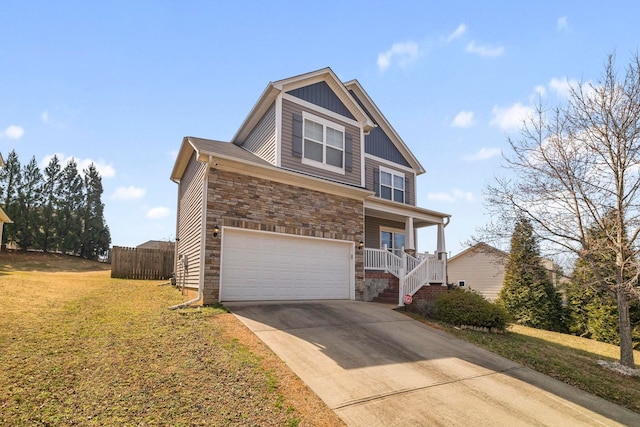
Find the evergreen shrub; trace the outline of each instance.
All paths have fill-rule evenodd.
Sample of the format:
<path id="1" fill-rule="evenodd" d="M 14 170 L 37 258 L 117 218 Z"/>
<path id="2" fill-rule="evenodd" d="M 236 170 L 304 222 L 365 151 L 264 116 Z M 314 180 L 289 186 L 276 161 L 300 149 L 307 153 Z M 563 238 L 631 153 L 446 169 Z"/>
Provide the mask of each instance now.
<path id="1" fill-rule="evenodd" d="M 510 318 L 507 312 L 503 308 L 492 303 L 476 292 L 457 289 L 452 289 L 447 292 L 440 294 L 436 299 L 435 303 L 437 311 L 437 318 L 448 323 L 459 326 L 463 325 L 504 330 L 510 323 Z"/>

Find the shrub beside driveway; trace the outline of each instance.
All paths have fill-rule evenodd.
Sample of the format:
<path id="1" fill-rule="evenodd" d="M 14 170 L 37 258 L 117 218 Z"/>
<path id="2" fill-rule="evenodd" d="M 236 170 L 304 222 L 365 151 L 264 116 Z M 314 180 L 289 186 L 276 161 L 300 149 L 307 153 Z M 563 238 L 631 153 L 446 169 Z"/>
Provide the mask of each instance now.
<path id="1" fill-rule="evenodd" d="M 181 301 L 180 293 L 169 286 L 159 286 L 158 282 L 113 280 L 101 264 L 39 255 L 0 255 L 0 306 L 3 312 L 0 318 L 0 425 L 254 425 L 342 425 L 336 415 L 251 333 L 232 316 L 220 309 L 211 308 L 170 311 L 166 308 Z"/>

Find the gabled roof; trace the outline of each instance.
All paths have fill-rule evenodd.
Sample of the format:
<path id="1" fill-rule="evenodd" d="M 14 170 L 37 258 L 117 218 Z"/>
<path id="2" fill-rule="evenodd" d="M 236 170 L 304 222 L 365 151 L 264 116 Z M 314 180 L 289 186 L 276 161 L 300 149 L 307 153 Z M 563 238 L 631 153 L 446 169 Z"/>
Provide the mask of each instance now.
<path id="1" fill-rule="evenodd" d="M 449 263 L 466 255 L 474 251 L 478 251 L 493 255 L 498 257 L 502 257 L 507 258 L 509 254 L 499 249 L 487 244 L 483 242 L 480 242 L 470 247 L 455 255 L 448 260 Z"/>
<path id="2" fill-rule="evenodd" d="M 269 83 L 231 141 L 233 144 L 241 144 L 268 109 L 280 93 L 284 93 L 301 87 L 324 81 L 334 92 L 356 119 L 363 127 L 366 133 L 375 126 L 367 114 L 353 98 L 346 87 L 329 67 L 322 69 L 281 80 Z"/>
<path id="3" fill-rule="evenodd" d="M 187 166 L 190 159 L 194 152 L 199 156 L 203 156 L 214 155 L 226 158 L 237 159 L 241 161 L 249 162 L 264 165 L 271 165 L 270 163 L 262 159 L 256 155 L 236 145 L 226 142 L 218 141 L 188 136 L 184 138 L 170 178 L 175 182 L 179 182 Z M 200 161 L 207 161 L 201 157 Z"/>
<path id="4" fill-rule="evenodd" d="M 4 211 L 0 206 L 0 223 L 13 223 L 13 222 Z"/>
<path id="5" fill-rule="evenodd" d="M 345 83 L 344 86 L 349 90 L 353 91 L 358 99 L 363 105 L 367 112 L 372 115 L 375 123 L 387 134 L 403 156 L 411 165 L 418 175 L 425 173 L 425 169 L 423 167 L 382 113 L 358 81 L 354 79 Z"/>

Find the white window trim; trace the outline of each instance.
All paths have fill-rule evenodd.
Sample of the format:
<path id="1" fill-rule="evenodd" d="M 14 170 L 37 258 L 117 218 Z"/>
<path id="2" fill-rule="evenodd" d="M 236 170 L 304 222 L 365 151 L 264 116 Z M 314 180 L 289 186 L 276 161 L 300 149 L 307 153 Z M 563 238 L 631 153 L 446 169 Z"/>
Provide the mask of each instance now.
<path id="1" fill-rule="evenodd" d="M 381 166 L 379 166 L 379 175 L 378 179 L 380 188 L 379 189 L 380 198 L 387 200 L 394 201 L 394 191 L 395 187 L 393 185 L 394 181 L 393 176 L 402 177 L 403 181 L 403 201 L 398 203 L 406 203 L 406 182 L 405 173 L 392 169 Z M 388 173 L 392 175 L 391 186 L 391 199 L 386 199 L 382 197 L 382 172 Z"/>
<path id="2" fill-rule="evenodd" d="M 465 280 L 458 280 L 458 287 L 466 287 L 466 283 Z"/>
<path id="3" fill-rule="evenodd" d="M 302 113 L 303 125 L 303 133 L 302 150 L 303 152 L 301 162 L 303 164 L 322 169 L 332 172 L 344 175 L 346 174 L 345 170 L 346 154 L 346 130 L 344 126 L 317 116 L 308 113 L 303 111 Z M 340 168 L 332 165 L 326 164 L 326 150 L 327 145 L 326 140 L 322 142 L 323 146 L 323 158 L 325 162 L 319 162 L 315 160 L 309 159 L 304 156 L 304 120 L 306 119 L 318 123 L 322 125 L 336 130 L 342 132 L 343 136 L 343 145 L 342 149 L 343 157 L 342 163 L 344 167 Z M 326 131 L 325 133 L 325 139 L 326 137 Z"/>
<path id="4" fill-rule="evenodd" d="M 388 232 L 394 234 L 400 234 L 405 235 L 405 229 L 393 228 L 381 226 L 379 230 L 380 244 L 380 248 L 383 249 L 382 244 L 382 235 L 381 237 L 382 232 Z M 394 247 L 390 249 L 396 250 L 400 250 L 403 248 L 396 248 Z M 394 240 L 393 235 L 392 237 L 392 245 Z"/>

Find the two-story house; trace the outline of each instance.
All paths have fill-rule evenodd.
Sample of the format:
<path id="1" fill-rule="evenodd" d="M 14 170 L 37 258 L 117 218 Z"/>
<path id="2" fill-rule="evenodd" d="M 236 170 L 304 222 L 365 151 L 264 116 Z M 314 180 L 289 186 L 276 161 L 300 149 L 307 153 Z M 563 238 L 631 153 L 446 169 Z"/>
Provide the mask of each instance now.
<path id="1" fill-rule="evenodd" d="M 341 82 L 329 67 L 313 72 L 269 83 L 231 141 L 224 142 L 193 137 L 184 138 L 170 178 L 178 184 L 176 272 L 177 283 L 191 299 L 185 303 L 248 300 L 346 299 L 369 300 L 374 296 L 364 288 L 368 274 L 384 271 L 400 278 L 399 304 L 405 294 L 414 294 L 423 286 L 446 285 L 446 256 L 444 229 L 451 216 L 416 206 L 416 176 L 426 172 L 357 80 Z M 437 227 L 437 242 L 433 242 L 432 254 L 415 254 L 417 230 L 423 227 Z"/>

